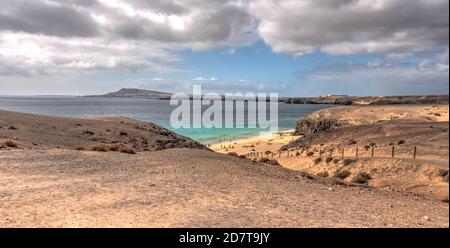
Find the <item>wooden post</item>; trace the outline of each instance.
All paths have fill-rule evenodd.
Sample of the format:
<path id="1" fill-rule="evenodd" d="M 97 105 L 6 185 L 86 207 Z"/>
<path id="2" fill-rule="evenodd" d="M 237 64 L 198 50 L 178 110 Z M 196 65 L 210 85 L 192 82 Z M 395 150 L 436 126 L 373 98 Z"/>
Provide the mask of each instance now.
<path id="1" fill-rule="evenodd" d="M 414 146 L 413 158 L 416 159 L 417 151 L 417 146 Z"/>
<path id="2" fill-rule="evenodd" d="M 341 155 L 342 159 L 344 156 L 344 152 L 345 148 L 342 148 Z"/>
<path id="3" fill-rule="evenodd" d="M 371 155 L 372 159 L 374 156 L 374 146 L 372 146 Z"/>
<path id="4" fill-rule="evenodd" d="M 395 146 L 392 146 L 392 152 L 391 157 L 394 158 L 395 154 Z"/>
<path id="5" fill-rule="evenodd" d="M 359 151 L 357 146 L 356 149 L 355 157 L 358 158 L 358 151 Z"/>
<path id="6" fill-rule="evenodd" d="M 333 148 L 331 148 L 330 151 L 330 157 L 334 156 L 333 155 Z"/>

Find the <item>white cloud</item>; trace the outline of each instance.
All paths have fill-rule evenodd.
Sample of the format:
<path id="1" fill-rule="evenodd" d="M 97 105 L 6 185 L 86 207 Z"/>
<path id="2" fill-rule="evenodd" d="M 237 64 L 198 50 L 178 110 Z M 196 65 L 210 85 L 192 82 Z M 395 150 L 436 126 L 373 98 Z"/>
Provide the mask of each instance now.
<path id="1" fill-rule="evenodd" d="M 276 52 L 282 52 L 294 54 L 304 54 L 319 50 L 332 55 L 343 55 L 386 52 L 400 53 L 425 51 L 440 47 L 448 47 L 449 25 L 449 0 L 441 0 L 426 1 L 418 0 L 343 0 L 339 1 L 329 0 L 261 0 L 250 2 L 249 11 L 260 19 L 260 24 L 258 30 L 261 37 Z"/>
<path id="2" fill-rule="evenodd" d="M 44 75 L 66 71 L 119 70 L 169 72 L 176 70 L 171 63 L 181 60 L 175 53 L 182 49 L 202 50 L 222 46 L 234 46 L 248 45 L 256 39 L 254 26 L 255 22 L 243 6 L 230 1 L 190 0 L 183 1 L 171 0 L 140 1 L 110 0 L 64 0 L 60 1 L 50 0 L 20 0 L 14 1 L 0 0 L 0 65 L 0 76 L 25 76 Z"/>

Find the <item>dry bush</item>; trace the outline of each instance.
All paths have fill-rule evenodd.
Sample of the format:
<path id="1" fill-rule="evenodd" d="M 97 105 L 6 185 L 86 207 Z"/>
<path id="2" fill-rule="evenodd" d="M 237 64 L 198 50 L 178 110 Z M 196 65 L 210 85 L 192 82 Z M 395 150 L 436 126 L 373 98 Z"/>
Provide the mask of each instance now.
<path id="1" fill-rule="evenodd" d="M 325 159 L 326 163 L 329 163 L 334 160 L 333 159 L 332 157 L 328 157 Z"/>
<path id="2" fill-rule="evenodd" d="M 317 176 L 322 177 L 328 177 L 329 175 L 329 173 L 325 171 L 323 172 L 321 172 L 317 173 Z"/>
<path id="3" fill-rule="evenodd" d="M 120 133 L 120 136 L 128 136 L 128 133 L 124 131 L 120 131 L 119 135 Z"/>
<path id="4" fill-rule="evenodd" d="M 358 142 L 352 139 L 346 144 L 351 145 L 352 145 L 357 143 Z"/>
<path id="5" fill-rule="evenodd" d="M 347 158 L 348 159 L 344 159 L 343 162 L 344 166 L 347 166 L 357 161 L 355 159 L 351 159 Z"/>
<path id="6" fill-rule="evenodd" d="M 18 129 L 14 126 L 11 126 L 7 129 L 13 130 L 17 130 Z"/>
<path id="7" fill-rule="evenodd" d="M 72 149 L 80 151 L 82 151 L 86 149 L 84 147 L 80 145 L 77 145 L 72 147 L 74 148 Z"/>
<path id="8" fill-rule="evenodd" d="M 108 151 L 107 145 L 105 144 L 97 144 L 89 146 L 88 150 L 91 151 L 104 152 Z"/>
<path id="9" fill-rule="evenodd" d="M 315 179 L 314 176 L 309 173 L 304 171 L 300 171 L 299 174 L 300 176 L 308 179 Z"/>
<path id="10" fill-rule="evenodd" d="M 314 155 L 314 152 L 312 151 L 308 151 L 307 154 L 308 158 L 309 157 Z"/>
<path id="11" fill-rule="evenodd" d="M 341 160 L 339 158 L 335 158 L 333 161 L 334 164 L 338 164 Z"/>
<path id="12" fill-rule="evenodd" d="M 407 142 L 404 140 L 399 140 L 397 144 L 400 145 L 404 144 Z"/>
<path id="13" fill-rule="evenodd" d="M 136 154 L 135 150 L 129 145 L 121 143 L 116 143 L 118 144 L 97 144 L 89 146 L 87 150 L 91 151 L 104 152 L 110 151 L 113 152 L 118 152 L 130 154 Z M 84 149 L 80 149 L 78 150 L 82 150 Z"/>
<path id="14" fill-rule="evenodd" d="M 239 155 L 235 152 L 230 152 L 227 154 L 234 157 L 238 157 Z"/>
<path id="15" fill-rule="evenodd" d="M 4 142 L 4 144 L 6 147 L 13 148 L 18 148 L 18 145 L 14 142 L 10 140 L 8 140 Z"/>
<path id="16" fill-rule="evenodd" d="M 132 154 L 136 154 L 135 150 L 132 147 L 126 145 L 122 146 L 119 150 L 119 152 L 123 153 Z"/>
<path id="17" fill-rule="evenodd" d="M 280 165 L 276 159 L 261 158 L 259 161 L 260 162 L 272 165 L 275 165 L 280 166 Z"/>
<path id="18" fill-rule="evenodd" d="M 371 178 L 370 174 L 369 174 L 365 172 L 360 172 L 352 178 L 351 182 L 361 184 L 366 184 Z"/>
<path id="19" fill-rule="evenodd" d="M 340 179 L 344 179 L 351 175 L 351 172 L 347 170 L 340 170 L 342 171 L 337 171 L 334 176 L 335 177 Z"/>
<path id="20" fill-rule="evenodd" d="M 14 142 L 10 140 L 7 140 L 1 143 L 0 144 L 0 149 L 9 148 L 18 148 L 18 144 L 17 144 Z"/>
<path id="21" fill-rule="evenodd" d="M 319 164 L 322 160 L 322 158 L 321 157 L 317 157 L 314 161 L 314 164 Z"/>

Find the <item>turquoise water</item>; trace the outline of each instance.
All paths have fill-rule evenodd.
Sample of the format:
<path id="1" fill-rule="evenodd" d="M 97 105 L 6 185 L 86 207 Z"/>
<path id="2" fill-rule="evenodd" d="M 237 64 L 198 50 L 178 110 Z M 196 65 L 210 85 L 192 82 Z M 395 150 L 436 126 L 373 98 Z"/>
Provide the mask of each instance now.
<path id="1" fill-rule="evenodd" d="M 216 128 L 208 129 L 204 128 L 196 129 L 174 129 L 170 124 L 170 115 L 172 111 L 176 106 L 171 106 L 167 100 L 162 100 L 131 98 L 112 98 L 90 97 L 77 97 L 66 96 L 62 97 L 0 97 L 0 109 L 28 113 L 55 116 L 77 117 L 86 118 L 100 116 L 124 116 L 135 119 L 145 121 L 149 121 L 169 129 L 203 143 L 211 143 L 216 142 L 220 139 L 234 139 L 257 135 L 263 129 L 257 128 L 235 128 L 231 129 L 221 128 Z M 278 125 L 280 131 L 294 129 L 296 120 L 299 117 L 320 109 L 330 107 L 333 105 L 303 105 L 279 103 Z"/>

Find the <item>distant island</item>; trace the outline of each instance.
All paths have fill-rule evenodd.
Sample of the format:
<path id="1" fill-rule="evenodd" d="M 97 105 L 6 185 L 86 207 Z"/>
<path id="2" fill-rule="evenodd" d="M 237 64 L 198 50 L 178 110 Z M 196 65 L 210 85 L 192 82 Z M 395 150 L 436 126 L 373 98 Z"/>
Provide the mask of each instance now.
<path id="1" fill-rule="evenodd" d="M 335 95 L 328 95 L 330 96 L 310 97 L 294 97 L 286 98 L 285 102 L 289 104 L 323 104 L 346 105 L 379 105 L 402 104 L 448 104 L 449 95 L 440 95 L 418 96 L 357 96 Z"/>
<path id="2" fill-rule="evenodd" d="M 336 95 L 327 95 L 329 96 L 307 97 L 279 97 L 279 101 L 289 104 L 322 104 L 345 105 L 379 105 L 402 104 L 448 104 L 449 100 L 449 95 L 408 96 L 358 96 Z M 123 88 L 119 90 L 102 95 L 91 95 L 86 97 L 117 97 L 140 98 L 165 100 L 169 100 L 173 93 L 152 90 L 148 90 L 133 88 Z M 188 95 L 192 98 L 191 94 Z"/>
<path id="3" fill-rule="evenodd" d="M 157 91 L 152 90 L 148 90 L 133 88 L 123 88 L 119 90 L 102 95 L 91 95 L 87 97 L 134 97 L 139 98 L 158 99 L 170 99 L 172 93 Z"/>

